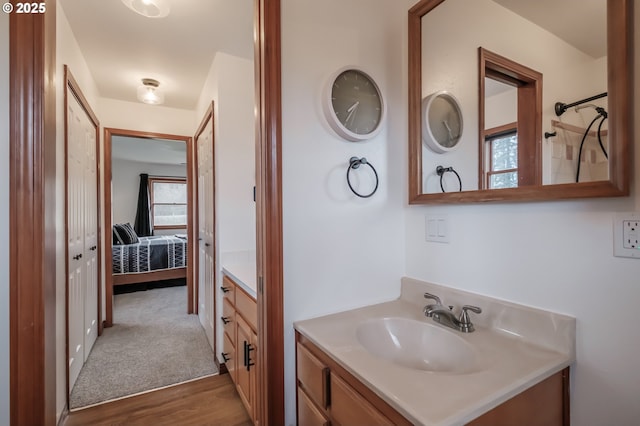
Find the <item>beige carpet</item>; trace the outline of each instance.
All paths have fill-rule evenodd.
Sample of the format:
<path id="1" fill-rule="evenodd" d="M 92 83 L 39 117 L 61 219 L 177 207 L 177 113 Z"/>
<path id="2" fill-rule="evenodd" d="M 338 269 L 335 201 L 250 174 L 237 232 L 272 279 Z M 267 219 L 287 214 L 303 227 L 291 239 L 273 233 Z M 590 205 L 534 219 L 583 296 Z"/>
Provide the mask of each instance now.
<path id="1" fill-rule="evenodd" d="M 70 409 L 76 408 L 217 373 L 213 354 L 197 315 L 187 315 L 187 290 L 185 285 L 117 295 L 114 299 L 114 327 L 104 329 L 103 335 L 98 338 L 75 384 L 70 397 Z"/>

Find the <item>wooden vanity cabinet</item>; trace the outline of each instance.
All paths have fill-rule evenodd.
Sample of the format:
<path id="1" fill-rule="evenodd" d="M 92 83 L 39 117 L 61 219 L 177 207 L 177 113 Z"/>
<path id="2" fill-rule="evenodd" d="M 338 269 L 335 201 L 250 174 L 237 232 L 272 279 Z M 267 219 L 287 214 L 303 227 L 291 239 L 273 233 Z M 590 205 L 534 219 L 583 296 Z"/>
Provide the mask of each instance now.
<path id="1" fill-rule="evenodd" d="M 223 312 L 220 320 L 224 331 L 223 350 L 222 354 L 223 360 L 232 380 L 236 384 L 236 389 L 248 413 L 255 424 L 259 424 L 257 404 L 257 369 L 259 368 L 257 354 L 257 307 L 256 300 L 248 294 L 228 276 L 224 275 L 222 288 L 223 296 Z"/>
<path id="2" fill-rule="evenodd" d="M 555 374 L 510 399 L 469 423 L 470 426 L 493 426 L 499 424 L 538 426 L 557 425 L 570 426 L 569 407 L 569 367 Z"/>
<path id="3" fill-rule="evenodd" d="M 412 425 L 409 421 L 311 342 L 296 331 L 296 358 L 297 406 L 298 426 L 398 425 Z M 566 368 L 512 398 L 467 424 L 477 426 L 511 425 L 546 426 L 569 426 L 569 368 Z"/>
<path id="4" fill-rule="evenodd" d="M 296 332 L 296 349 L 297 405 L 298 425 L 303 426 L 336 426 L 363 425 L 374 426 L 411 425 L 411 423 L 317 347 L 303 336 Z"/>

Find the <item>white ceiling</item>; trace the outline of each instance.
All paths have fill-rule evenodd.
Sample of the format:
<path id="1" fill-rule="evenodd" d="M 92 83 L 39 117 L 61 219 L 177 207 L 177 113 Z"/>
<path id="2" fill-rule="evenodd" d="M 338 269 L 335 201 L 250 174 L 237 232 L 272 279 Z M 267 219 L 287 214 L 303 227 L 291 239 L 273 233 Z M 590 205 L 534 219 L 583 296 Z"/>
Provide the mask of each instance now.
<path id="1" fill-rule="evenodd" d="M 607 52 L 606 25 L 606 0 L 492 0 L 543 28 L 585 53 L 596 59 L 605 56 Z"/>
<path id="2" fill-rule="evenodd" d="M 119 0 L 59 0 L 102 97 L 137 102 L 136 89 L 141 83 L 141 78 L 154 78 L 161 82 L 160 88 L 165 92 L 165 106 L 188 109 L 194 109 L 215 54 L 221 52 L 249 59 L 253 59 L 253 0 L 167 0 L 171 9 L 168 17 L 155 19 L 144 17 L 130 10 Z"/>
<path id="3" fill-rule="evenodd" d="M 167 164 L 182 165 L 186 164 L 186 143 L 180 141 L 160 139 L 151 139 L 131 137 L 112 136 L 112 159 L 116 159 L 156 164 Z"/>

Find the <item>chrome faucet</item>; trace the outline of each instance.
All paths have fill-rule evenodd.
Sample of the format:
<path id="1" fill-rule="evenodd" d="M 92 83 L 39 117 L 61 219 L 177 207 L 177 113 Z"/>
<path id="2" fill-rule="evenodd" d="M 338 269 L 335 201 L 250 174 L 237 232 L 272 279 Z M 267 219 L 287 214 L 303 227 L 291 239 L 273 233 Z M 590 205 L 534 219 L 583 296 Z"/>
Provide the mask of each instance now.
<path id="1" fill-rule="evenodd" d="M 437 303 L 426 305 L 423 310 L 424 315 L 443 325 L 465 333 L 473 332 L 475 329 L 469 317 L 468 310 L 479 314 L 482 312 L 481 308 L 470 305 L 464 305 L 458 319 L 453 312 L 453 306 L 446 307 L 442 305 L 441 299 L 439 297 L 429 293 L 424 293 L 425 298 L 434 300 Z"/>

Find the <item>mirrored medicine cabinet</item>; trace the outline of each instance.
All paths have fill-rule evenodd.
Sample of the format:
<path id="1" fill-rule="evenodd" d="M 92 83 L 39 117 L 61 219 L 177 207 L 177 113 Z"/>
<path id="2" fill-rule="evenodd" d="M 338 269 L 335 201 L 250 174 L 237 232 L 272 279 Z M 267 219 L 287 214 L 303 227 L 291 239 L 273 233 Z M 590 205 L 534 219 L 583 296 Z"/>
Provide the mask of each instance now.
<path id="1" fill-rule="evenodd" d="M 409 204 L 540 200 L 624 196 L 629 194 L 630 149 L 632 144 L 632 5 L 630 0 L 567 0 L 559 1 L 499 0 L 422 0 L 409 10 Z M 456 100 L 457 108 L 449 108 L 462 117 L 448 117 L 441 111 L 437 114 L 424 109 L 428 99 L 443 93 Z M 437 150 L 424 136 L 438 134 L 446 145 L 448 136 L 456 138 L 455 149 Z M 465 123 L 458 134 L 454 135 L 457 121 Z"/>

